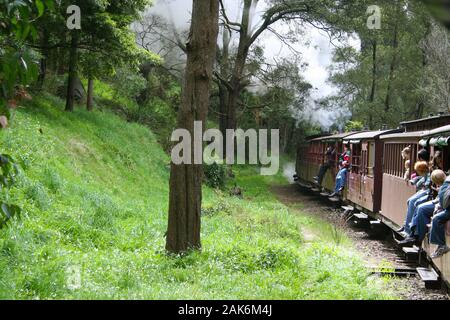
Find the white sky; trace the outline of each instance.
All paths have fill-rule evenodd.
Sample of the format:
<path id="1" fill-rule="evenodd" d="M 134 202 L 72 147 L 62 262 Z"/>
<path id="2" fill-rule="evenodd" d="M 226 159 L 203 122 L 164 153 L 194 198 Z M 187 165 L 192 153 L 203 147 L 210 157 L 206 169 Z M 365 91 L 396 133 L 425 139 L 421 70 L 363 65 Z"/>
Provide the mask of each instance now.
<path id="1" fill-rule="evenodd" d="M 327 34 L 312 27 L 307 27 L 304 33 L 300 35 L 300 42 L 293 45 L 296 50 L 302 53 L 302 62 L 309 64 L 303 74 L 305 80 L 312 84 L 315 89 L 312 96 L 313 100 L 325 97 L 333 93 L 336 89 L 327 83 L 328 75 L 328 68 L 331 64 L 333 46 Z M 179 28 L 185 29 L 189 27 L 189 21 L 191 16 L 192 0 L 155 0 L 154 6 L 149 11 L 158 13 L 170 19 Z M 263 44 L 266 58 L 269 62 L 275 58 L 285 57 L 292 55 L 292 51 L 275 36 L 269 32 L 265 32 L 260 39 L 260 44 Z M 308 111 L 312 117 L 324 126 L 328 126 L 332 124 L 334 112 L 330 111 L 311 112 L 314 106 L 312 101 Z M 237 20 L 240 15 L 242 1 L 238 0 L 224 0 L 228 15 L 231 20 Z M 255 11 L 255 15 L 253 23 L 254 28 L 260 21 L 261 13 L 263 12 L 266 5 L 263 1 L 260 1 Z M 355 39 L 348 39 L 349 43 L 354 47 L 359 48 L 359 40 Z M 285 28 L 280 21 L 274 28 L 279 32 L 283 31 Z"/>

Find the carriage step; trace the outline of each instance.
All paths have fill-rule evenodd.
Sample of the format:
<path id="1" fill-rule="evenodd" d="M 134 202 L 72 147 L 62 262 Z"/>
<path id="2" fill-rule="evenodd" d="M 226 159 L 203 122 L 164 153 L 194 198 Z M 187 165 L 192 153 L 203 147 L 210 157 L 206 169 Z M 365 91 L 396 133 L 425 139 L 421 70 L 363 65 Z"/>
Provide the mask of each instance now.
<path id="1" fill-rule="evenodd" d="M 300 182 L 298 182 L 298 185 L 303 188 L 310 188 L 310 186 L 304 183 Z"/>
<path id="2" fill-rule="evenodd" d="M 376 238 L 383 239 L 387 236 L 389 229 L 386 225 L 379 220 L 370 220 L 369 223 L 370 229 L 368 232 L 369 236 L 373 237 L 371 238 Z"/>
<path id="3" fill-rule="evenodd" d="M 408 261 L 417 261 L 419 257 L 420 251 L 421 250 L 417 247 L 416 246 L 412 247 L 406 247 L 402 248 L 403 251 L 405 255 L 405 260 Z"/>
<path id="4" fill-rule="evenodd" d="M 317 193 L 321 191 L 321 190 L 315 187 L 314 187 L 310 189 L 312 190 L 310 191 Z"/>
<path id="5" fill-rule="evenodd" d="M 354 217 L 359 220 L 368 220 L 369 218 L 370 217 L 366 214 L 362 213 L 356 213 L 358 214 L 354 214 Z"/>
<path id="6" fill-rule="evenodd" d="M 323 192 L 319 194 L 321 195 L 319 196 L 325 197 L 329 197 L 329 193 Z"/>
<path id="7" fill-rule="evenodd" d="M 355 226 L 361 228 L 365 228 L 369 226 L 370 226 L 370 221 L 369 216 L 363 213 L 356 213 L 358 214 L 354 214 L 352 218 L 354 225 Z"/>
<path id="8" fill-rule="evenodd" d="M 330 200 L 328 201 L 330 201 L 334 203 L 340 203 L 341 201 L 342 200 L 338 197 L 332 197 L 328 199 Z"/>
<path id="9" fill-rule="evenodd" d="M 439 276 L 434 269 L 430 268 L 418 268 L 416 269 L 421 279 L 425 284 L 426 289 L 440 289 L 442 286 L 442 284 Z"/>
<path id="10" fill-rule="evenodd" d="M 354 211 L 354 207 L 350 206 L 341 206 L 341 208 L 345 211 Z"/>

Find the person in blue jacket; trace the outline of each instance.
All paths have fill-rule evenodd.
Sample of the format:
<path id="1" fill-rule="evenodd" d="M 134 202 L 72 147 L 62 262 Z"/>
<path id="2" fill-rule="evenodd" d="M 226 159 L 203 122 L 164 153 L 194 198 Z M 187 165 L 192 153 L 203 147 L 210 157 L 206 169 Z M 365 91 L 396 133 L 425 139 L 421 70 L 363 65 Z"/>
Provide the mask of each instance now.
<path id="1" fill-rule="evenodd" d="M 345 188 L 348 174 L 348 170 L 350 166 L 349 162 L 345 161 L 340 165 L 340 170 L 337 175 L 336 178 L 335 189 L 333 193 L 328 197 L 331 197 L 340 196 Z"/>

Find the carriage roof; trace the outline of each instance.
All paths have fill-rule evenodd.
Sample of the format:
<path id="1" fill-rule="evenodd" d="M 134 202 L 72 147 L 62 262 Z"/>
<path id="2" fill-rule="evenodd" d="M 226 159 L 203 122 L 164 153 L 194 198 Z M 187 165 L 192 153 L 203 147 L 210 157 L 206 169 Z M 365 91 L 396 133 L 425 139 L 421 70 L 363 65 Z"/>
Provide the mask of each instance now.
<path id="1" fill-rule="evenodd" d="M 383 140 L 384 140 L 396 138 L 420 138 L 429 133 L 431 131 L 425 130 L 427 131 L 420 131 L 408 132 L 389 134 L 383 135 L 379 138 Z"/>
<path id="2" fill-rule="evenodd" d="M 420 142 L 421 145 L 425 147 L 426 146 L 436 146 L 441 147 L 448 146 L 450 143 L 450 125 L 445 125 L 447 126 L 440 127 L 432 130 L 428 132 L 421 137 L 423 138 Z"/>
<path id="3" fill-rule="evenodd" d="M 355 132 L 346 132 L 348 133 L 343 133 L 326 136 L 310 140 L 311 142 L 315 142 L 319 141 L 324 142 L 333 142 L 341 140 L 347 137 L 351 136 L 355 134 Z"/>
<path id="4" fill-rule="evenodd" d="M 370 140 L 375 139 L 383 135 L 391 133 L 398 133 L 400 129 L 396 129 L 394 130 L 383 130 L 364 132 L 355 134 L 344 138 L 344 141 L 348 141 L 353 142 L 351 141 Z"/>

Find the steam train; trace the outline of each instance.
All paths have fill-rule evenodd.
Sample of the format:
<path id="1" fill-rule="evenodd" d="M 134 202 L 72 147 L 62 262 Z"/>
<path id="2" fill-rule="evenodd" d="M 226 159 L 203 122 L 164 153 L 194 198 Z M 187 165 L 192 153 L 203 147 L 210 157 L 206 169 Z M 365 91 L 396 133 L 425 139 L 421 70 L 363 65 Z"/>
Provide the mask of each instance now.
<path id="1" fill-rule="evenodd" d="M 399 128 L 394 130 L 366 131 L 309 137 L 306 142 L 298 147 L 295 179 L 299 185 L 323 196 L 327 196 L 335 189 L 335 178 L 339 167 L 338 154 L 343 151 L 344 144 L 350 151 L 350 166 L 346 186 L 339 203 L 343 204 L 342 208 L 368 220 L 370 225 L 380 225 L 385 229 L 393 231 L 394 236 L 397 240 L 400 235 L 394 231 L 403 226 L 407 210 L 407 201 L 416 191 L 415 187 L 409 181 L 404 178 L 406 170 L 405 161 L 401 155 L 401 151 L 408 146 L 411 150 L 411 158 L 409 172 L 414 172 L 414 165 L 417 160 L 417 154 L 422 148 L 426 148 L 432 156 L 437 149 L 443 153 L 444 165 L 444 171 L 448 172 L 450 168 L 450 114 L 442 114 L 436 115 L 431 115 L 427 118 L 400 123 Z M 450 253 L 432 261 L 429 257 L 437 247 L 428 244 L 428 235 L 421 248 L 404 248 L 405 253 L 409 251 L 416 251 L 418 257 L 426 257 L 427 268 L 418 268 L 419 274 L 426 283 L 440 282 L 441 278 L 449 287 L 450 283 Z M 329 146 L 334 146 L 336 151 L 336 158 L 333 165 L 326 173 L 320 188 L 316 183 L 315 179 L 323 163 L 330 160 L 325 153 Z M 450 245 L 450 221 L 447 225 L 447 244 Z"/>

